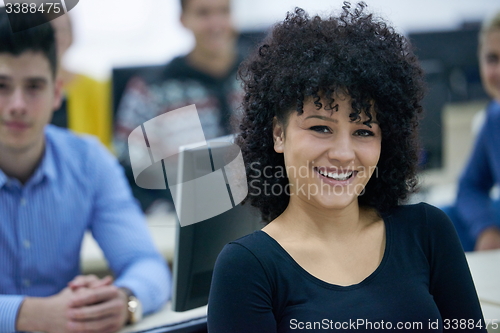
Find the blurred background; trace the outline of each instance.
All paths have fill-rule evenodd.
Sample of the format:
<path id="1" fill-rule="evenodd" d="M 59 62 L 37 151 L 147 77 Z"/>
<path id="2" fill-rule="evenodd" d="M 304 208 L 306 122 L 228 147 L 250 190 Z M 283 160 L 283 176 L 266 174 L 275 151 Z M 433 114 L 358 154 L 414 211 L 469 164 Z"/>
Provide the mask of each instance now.
<path id="1" fill-rule="evenodd" d="M 113 67 L 164 63 L 176 56 L 187 52 L 192 48 L 194 41 L 190 33 L 179 23 L 180 5 L 178 0 L 80 0 L 78 5 L 70 12 L 74 26 L 75 40 L 64 61 L 67 67 L 79 72 L 83 71 L 98 78 L 109 76 Z M 500 9 L 500 0 L 422 0 L 418 1 L 408 0 L 367 0 L 368 8 L 391 22 L 401 32 L 407 35 L 413 32 L 438 31 L 447 31 L 461 28 L 463 24 L 478 23 L 490 14 Z M 327 13 L 340 10 L 343 0 L 233 0 L 234 22 L 241 32 L 264 30 L 276 22 L 283 19 L 287 12 L 297 6 L 301 7 L 310 13 Z"/>
<path id="2" fill-rule="evenodd" d="M 397 30 L 410 38 L 414 44 L 426 74 L 428 92 L 424 102 L 425 114 L 421 127 L 421 140 L 424 147 L 421 158 L 423 190 L 415 200 L 424 200 L 439 206 L 452 202 L 456 191 L 456 182 L 471 148 L 474 136 L 473 125 L 477 112 L 484 108 L 488 99 L 482 87 L 479 74 L 477 54 L 477 35 L 481 21 L 500 10 L 500 0 L 367 0 L 368 9 L 391 23 Z M 99 80 L 110 80 L 114 94 L 111 98 L 113 114 L 118 104 L 116 90 L 122 91 L 127 82 L 121 78 L 113 80 L 113 69 L 165 64 L 176 56 L 185 54 L 193 48 L 194 39 L 191 33 L 181 25 L 179 19 L 181 10 L 179 0 L 80 0 L 77 6 L 69 13 L 73 22 L 74 42 L 64 56 L 63 63 L 68 70 L 84 74 Z M 284 18 L 287 12 L 299 5 L 310 14 L 326 14 L 340 11 L 344 1 L 338 0 L 232 0 L 234 24 L 241 33 L 240 40 L 246 37 L 260 38 L 270 26 Z"/>
<path id="3" fill-rule="evenodd" d="M 421 124 L 421 140 L 424 148 L 421 156 L 422 176 L 422 191 L 414 200 L 423 200 L 439 206 L 453 202 L 456 191 L 456 181 L 468 156 L 474 140 L 473 124 L 478 112 L 486 105 L 488 98 L 482 87 L 479 72 L 477 54 L 477 35 L 482 21 L 500 10 L 500 0 L 368 0 L 369 10 L 391 22 L 397 30 L 411 39 L 425 71 L 428 90 L 424 103 L 425 115 Z M 75 38 L 63 61 L 67 69 L 85 73 L 98 79 L 110 79 L 114 68 L 165 64 L 176 56 L 189 52 L 195 43 L 191 33 L 182 26 L 179 20 L 181 10 L 179 0 L 82 0 L 70 13 L 73 21 Z M 283 19 L 287 12 L 299 6 L 311 14 L 326 14 L 340 11 L 344 1 L 338 0 L 232 0 L 234 24 L 242 34 L 240 39 L 246 36 L 259 36 L 275 23 Z"/>

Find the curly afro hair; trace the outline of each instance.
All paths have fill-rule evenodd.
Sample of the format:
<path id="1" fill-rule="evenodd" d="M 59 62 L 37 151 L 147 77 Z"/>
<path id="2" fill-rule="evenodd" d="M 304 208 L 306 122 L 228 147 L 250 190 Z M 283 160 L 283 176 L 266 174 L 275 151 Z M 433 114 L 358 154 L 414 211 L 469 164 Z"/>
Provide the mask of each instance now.
<path id="1" fill-rule="evenodd" d="M 325 109 L 335 110 L 334 93 L 345 93 L 351 97 L 353 113 L 349 116 L 359 119 L 362 111 L 371 119 L 370 110 L 375 110 L 382 134 L 381 153 L 377 168 L 378 176 L 370 179 L 363 194 L 358 199 L 360 205 L 373 207 L 380 213 L 403 202 L 416 187 L 417 183 L 418 140 L 417 129 L 423 94 L 423 73 L 407 39 L 397 33 L 382 20 L 367 12 L 363 1 L 353 8 L 345 1 L 340 16 L 324 18 L 317 16 L 311 18 L 300 7 L 288 14 L 283 22 L 276 25 L 253 55 L 240 66 L 239 72 L 245 92 L 242 108 L 244 113 L 239 126 L 241 131 L 236 140 L 242 151 L 246 166 L 249 193 L 247 199 L 254 206 L 260 209 L 264 222 L 270 222 L 285 210 L 289 202 L 289 195 L 284 191 L 277 196 L 266 192 L 263 187 L 271 188 L 275 183 L 285 189 L 288 183 L 288 177 L 265 177 L 264 167 L 285 170 L 283 154 L 275 153 L 272 133 L 274 117 L 285 124 L 292 111 L 302 115 L 304 100 L 312 98 L 318 109 L 324 106 L 319 101 L 325 101 Z"/>

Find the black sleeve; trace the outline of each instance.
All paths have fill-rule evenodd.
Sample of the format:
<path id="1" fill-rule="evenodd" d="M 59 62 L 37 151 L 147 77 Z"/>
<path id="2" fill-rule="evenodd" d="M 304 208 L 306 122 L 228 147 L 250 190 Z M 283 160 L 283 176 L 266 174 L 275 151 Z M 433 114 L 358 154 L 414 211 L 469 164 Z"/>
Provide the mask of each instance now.
<path id="1" fill-rule="evenodd" d="M 208 303 L 208 333 L 226 333 L 230 332 L 247 333 L 277 333 L 276 322 L 272 309 L 272 293 L 269 280 L 260 262 L 248 249 L 237 243 L 232 243 L 225 246 L 219 256 L 215 265 Z"/>
<path id="2" fill-rule="evenodd" d="M 463 327 L 458 331 L 479 332 L 486 332 L 482 312 L 473 281 L 464 252 L 452 223 L 444 212 L 432 206 L 426 205 L 426 219 L 429 230 L 429 260 L 431 272 L 430 287 L 430 292 L 433 296 L 442 317 L 445 331 L 457 331 L 456 326 L 447 328 L 446 323 L 462 323 L 466 321 L 468 325 L 473 322 L 477 325 Z M 483 325 L 481 329 L 478 325 Z"/>

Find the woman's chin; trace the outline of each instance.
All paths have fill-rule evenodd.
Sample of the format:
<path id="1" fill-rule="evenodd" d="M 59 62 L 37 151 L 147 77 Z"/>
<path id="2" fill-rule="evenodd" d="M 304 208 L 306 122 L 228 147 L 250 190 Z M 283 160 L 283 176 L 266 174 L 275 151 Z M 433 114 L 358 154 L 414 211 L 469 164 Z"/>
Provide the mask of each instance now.
<path id="1" fill-rule="evenodd" d="M 333 195 L 327 196 L 324 195 L 320 196 L 312 196 L 309 198 L 304 198 L 315 207 L 315 209 L 330 211 L 340 211 L 352 206 L 353 204 L 357 204 L 358 200 L 358 196 L 354 195 Z"/>

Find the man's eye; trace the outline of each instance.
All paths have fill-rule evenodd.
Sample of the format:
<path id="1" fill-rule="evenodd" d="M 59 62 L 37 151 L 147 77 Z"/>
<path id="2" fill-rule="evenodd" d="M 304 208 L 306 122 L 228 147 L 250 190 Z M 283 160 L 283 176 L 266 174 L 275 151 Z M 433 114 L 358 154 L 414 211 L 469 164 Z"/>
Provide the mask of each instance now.
<path id="1" fill-rule="evenodd" d="M 200 17 L 205 18 L 203 17 L 208 17 L 210 13 L 210 11 L 208 9 L 204 8 L 200 9 L 196 12 L 196 14 L 199 18 Z"/>
<path id="2" fill-rule="evenodd" d="M 372 131 L 368 130 L 360 129 L 362 130 L 357 130 L 355 133 L 355 135 L 363 137 L 374 136 L 374 133 Z"/>
<path id="3" fill-rule="evenodd" d="M 12 86 L 10 84 L 6 83 L 0 83 L 0 91 L 2 94 L 6 94 L 11 93 L 12 89 Z"/>
<path id="4" fill-rule="evenodd" d="M 30 91 L 37 91 L 42 89 L 43 87 L 43 85 L 35 83 L 27 85 L 27 89 Z"/>
<path id="5" fill-rule="evenodd" d="M 498 55 L 494 54 L 488 54 L 486 57 L 486 62 L 489 64 L 494 64 L 498 63 L 499 59 Z"/>
<path id="6" fill-rule="evenodd" d="M 329 133 L 331 132 L 329 128 L 326 126 L 313 126 L 309 129 L 311 130 L 319 133 Z"/>

